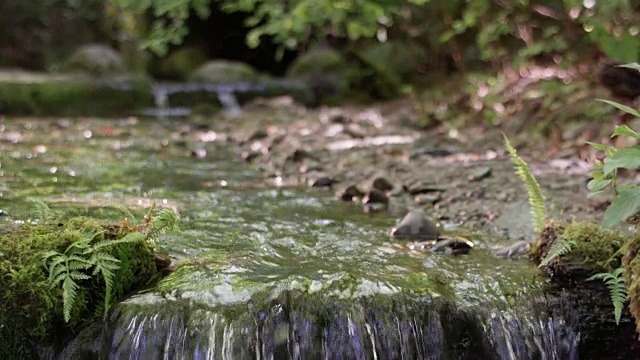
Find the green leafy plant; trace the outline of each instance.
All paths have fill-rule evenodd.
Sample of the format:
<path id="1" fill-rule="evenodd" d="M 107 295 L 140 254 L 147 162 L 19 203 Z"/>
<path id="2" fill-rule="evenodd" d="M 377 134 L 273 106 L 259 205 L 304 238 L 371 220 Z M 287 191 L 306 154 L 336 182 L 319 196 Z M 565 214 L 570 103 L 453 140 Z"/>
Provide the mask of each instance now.
<path id="1" fill-rule="evenodd" d="M 613 227 L 640 211 L 640 188 L 635 185 L 628 185 L 622 186 L 617 183 L 618 169 L 640 169 L 640 146 L 636 146 L 620 149 L 602 144 L 590 143 L 595 149 L 605 152 L 604 158 L 595 162 L 592 174 L 593 178 L 588 184 L 589 190 L 594 194 L 599 193 L 609 188 L 614 192 L 615 198 L 605 212 L 602 224 L 605 228 Z M 613 138 L 622 135 L 640 139 L 640 134 L 626 125 L 617 126 L 611 137 Z M 640 118 L 640 112 L 632 108 L 610 100 L 597 99 L 633 116 Z M 640 71 L 640 64 L 633 63 L 624 66 Z"/>
<path id="2" fill-rule="evenodd" d="M 506 150 L 507 150 L 514 165 L 516 174 L 521 178 L 527 190 L 529 203 L 531 208 L 531 213 L 534 224 L 534 231 L 538 234 L 544 229 L 544 222 L 547 216 L 544 200 L 539 184 L 530 169 L 527 163 L 518 155 L 516 150 L 511 144 L 506 135 L 503 134 Z"/>
<path id="3" fill-rule="evenodd" d="M 612 190 L 615 196 L 613 201 L 606 209 L 602 223 L 603 228 L 609 228 L 634 217 L 640 210 L 640 187 L 632 184 L 623 186 L 618 184 L 618 169 L 640 169 L 640 146 L 618 149 L 614 147 L 596 143 L 590 143 L 594 148 L 603 152 L 605 156 L 595 162 L 592 172 L 593 179 L 588 183 L 588 189 L 594 194 L 601 193 L 608 188 Z M 627 298 L 627 286 L 624 276 L 624 268 L 619 267 L 610 272 L 598 273 L 587 280 L 602 279 L 609 289 L 611 300 L 614 307 L 614 315 L 617 323 L 619 323 L 623 306 Z M 640 134 L 626 125 L 616 127 L 611 136 L 613 138 L 622 135 L 640 139 Z M 640 118 L 640 112 L 628 106 L 609 100 L 597 99 L 635 117 Z M 633 63 L 620 66 L 640 71 L 640 64 Z M 631 240 L 621 247 L 625 249 Z M 631 221 L 637 224 L 637 218 Z"/>
<path id="4" fill-rule="evenodd" d="M 627 293 L 627 287 L 624 275 L 625 270 L 621 267 L 614 269 L 611 273 L 599 273 L 594 275 L 587 279 L 587 281 L 596 280 L 602 280 L 609 289 L 611 301 L 614 307 L 614 313 L 616 324 L 619 324 L 623 308 L 628 296 Z"/>

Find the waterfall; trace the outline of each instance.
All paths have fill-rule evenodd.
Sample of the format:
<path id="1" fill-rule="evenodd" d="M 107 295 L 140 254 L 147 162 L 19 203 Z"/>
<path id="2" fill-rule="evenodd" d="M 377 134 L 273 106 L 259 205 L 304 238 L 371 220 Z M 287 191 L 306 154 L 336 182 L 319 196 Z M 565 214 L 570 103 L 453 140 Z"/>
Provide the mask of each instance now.
<path id="1" fill-rule="evenodd" d="M 183 117 L 188 116 L 192 113 L 190 107 L 199 103 L 210 103 L 222 105 L 222 110 L 225 114 L 236 115 L 241 112 L 241 107 L 236 95 L 240 93 L 264 91 L 264 86 L 253 85 L 246 83 L 219 84 L 203 83 L 157 83 L 152 86 L 152 92 L 154 99 L 154 108 L 143 109 L 141 113 L 146 116 L 152 116 L 160 118 L 173 117 Z"/>
<path id="2" fill-rule="evenodd" d="M 499 360 L 546 359 L 576 359 L 580 335 L 571 322 L 571 314 L 559 314 L 543 299 L 518 307 L 484 306 L 461 308 L 450 302 L 437 299 L 413 299 L 402 296 L 382 296 L 345 300 L 288 292 L 261 305 L 241 304 L 217 308 L 191 300 L 166 299 L 153 295 L 143 295 L 147 299 L 125 302 L 114 309 L 105 324 L 88 329 L 70 345 L 59 358 L 146 359 L 439 359 Z"/>

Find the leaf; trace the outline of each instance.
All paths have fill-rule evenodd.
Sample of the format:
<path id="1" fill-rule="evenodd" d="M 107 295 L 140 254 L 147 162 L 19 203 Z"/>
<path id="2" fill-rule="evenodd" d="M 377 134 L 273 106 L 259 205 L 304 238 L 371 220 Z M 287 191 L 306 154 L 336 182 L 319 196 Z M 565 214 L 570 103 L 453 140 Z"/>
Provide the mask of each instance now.
<path id="1" fill-rule="evenodd" d="M 627 64 L 619 65 L 617 67 L 627 68 L 639 71 L 640 73 L 640 64 L 638 63 L 631 63 Z"/>
<path id="2" fill-rule="evenodd" d="M 612 180 L 610 179 L 599 179 L 593 178 L 595 179 L 590 180 L 587 186 L 590 192 L 600 192 L 610 184 L 611 184 Z"/>
<path id="3" fill-rule="evenodd" d="M 612 106 L 616 108 L 634 116 L 640 118 L 640 112 L 628 106 L 618 103 L 617 102 L 604 99 L 595 99 L 602 102 L 603 102 Z"/>
<path id="4" fill-rule="evenodd" d="M 611 136 L 612 138 L 617 136 L 620 135 L 625 135 L 630 136 L 636 138 L 640 138 L 640 134 L 635 131 L 626 125 L 619 125 L 621 126 L 617 126 L 615 130 Z"/>
<path id="5" fill-rule="evenodd" d="M 605 212 L 602 224 L 603 228 L 610 228 L 625 220 L 629 216 L 633 215 L 640 210 L 640 188 L 633 186 L 626 187 L 618 187 L 618 195 L 612 202 Z"/>
<path id="6" fill-rule="evenodd" d="M 605 152 L 607 151 L 607 146 L 603 144 L 591 142 L 587 141 L 587 144 L 591 145 L 594 149 Z"/>
<path id="7" fill-rule="evenodd" d="M 611 156 L 605 158 L 603 170 L 604 176 L 608 176 L 610 174 L 616 169 L 620 168 L 633 169 L 640 167 L 640 147 L 634 147 L 632 148 L 625 148 L 619 149 L 616 153 Z"/>

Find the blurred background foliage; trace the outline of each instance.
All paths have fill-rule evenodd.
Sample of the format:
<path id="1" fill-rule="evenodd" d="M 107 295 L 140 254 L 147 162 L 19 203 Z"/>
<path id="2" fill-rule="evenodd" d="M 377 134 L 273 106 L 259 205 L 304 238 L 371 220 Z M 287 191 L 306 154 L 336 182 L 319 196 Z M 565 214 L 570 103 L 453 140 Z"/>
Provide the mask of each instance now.
<path id="1" fill-rule="evenodd" d="M 211 50 L 211 43 L 229 43 L 229 37 L 235 41 L 231 48 L 245 47 L 238 56 L 252 57 L 259 48 L 262 60 L 267 53 L 273 58 L 264 61 L 283 62 L 317 44 L 351 50 L 366 42 L 384 43 L 402 39 L 404 49 L 413 52 L 417 61 L 409 65 L 422 72 L 446 70 L 466 71 L 471 67 L 486 66 L 501 67 L 535 59 L 551 60 L 559 64 L 574 63 L 576 58 L 586 58 L 603 54 L 619 62 L 639 61 L 640 55 L 640 3 L 631 0 L 379 0 L 123 0 L 5 0 L 0 3 L 0 66 L 16 65 L 29 68 L 49 67 L 67 46 L 94 41 L 107 41 L 117 46 L 134 68 L 146 68 L 150 56 L 163 56 L 183 43 L 205 45 Z"/>

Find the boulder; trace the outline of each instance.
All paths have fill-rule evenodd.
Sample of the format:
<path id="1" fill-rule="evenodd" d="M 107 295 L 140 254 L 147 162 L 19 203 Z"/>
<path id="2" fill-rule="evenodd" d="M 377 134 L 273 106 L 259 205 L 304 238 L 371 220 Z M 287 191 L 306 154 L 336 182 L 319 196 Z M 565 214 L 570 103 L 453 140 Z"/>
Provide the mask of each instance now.
<path id="1" fill-rule="evenodd" d="M 161 78 L 184 81 L 188 79 L 189 75 L 193 74 L 199 66 L 206 62 L 207 58 L 203 51 L 194 47 L 184 47 L 171 52 L 164 58 L 159 61 L 157 66 L 156 75 Z"/>
<path id="2" fill-rule="evenodd" d="M 328 48 L 322 48 L 318 47 L 296 58 L 288 70 L 287 75 L 291 79 L 304 81 L 310 88 L 313 95 L 310 101 L 311 105 L 318 105 L 324 103 L 333 103 L 344 100 L 344 96 L 348 91 L 352 81 L 358 74 L 358 69 L 349 65 L 344 57 L 338 51 Z"/>
<path id="3" fill-rule="evenodd" d="M 76 50 L 63 66 L 63 70 L 72 71 L 77 71 L 86 72 L 95 75 L 101 75 L 113 73 L 121 73 L 127 70 L 125 63 L 121 55 L 115 49 L 103 44 L 89 44 L 83 46 Z"/>
<path id="4" fill-rule="evenodd" d="M 190 80 L 199 82 L 218 83 L 256 82 L 260 80 L 260 77 L 256 70 L 246 63 L 224 60 L 213 60 L 206 62 L 196 69 L 189 77 Z"/>
<path id="5" fill-rule="evenodd" d="M 391 230 L 390 234 L 393 238 L 412 240 L 436 240 L 440 235 L 439 231 L 436 226 L 435 223 L 428 219 L 422 211 L 416 210 L 412 210 L 404 217 L 396 227 Z"/>

